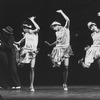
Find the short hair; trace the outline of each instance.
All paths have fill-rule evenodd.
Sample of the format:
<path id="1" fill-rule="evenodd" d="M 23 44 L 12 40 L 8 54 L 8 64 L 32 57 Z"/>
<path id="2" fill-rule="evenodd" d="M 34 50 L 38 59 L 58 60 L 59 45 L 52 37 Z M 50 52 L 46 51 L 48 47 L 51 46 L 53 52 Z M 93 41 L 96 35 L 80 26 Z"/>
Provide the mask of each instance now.
<path id="1" fill-rule="evenodd" d="M 23 21 L 23 22 L 21 26 L 21 28 L 23 28 L 32 29 L 33 27 L 31 26 L 33 26 L 31 21 L 30 20 L 27 20 Z"/>
<path id="2" fill-rule="evenodd" d="M 50 26 L 51 27 L 58 26 L 56 25 L 61 26 L 61 23 L 57 22 L 58 21 L 54 21 Z"/>
<path id="3" fill-rule="evenodd" d="M 87 28 L 91 29 L 92 26 L 95 25 L 96 27 L 96 23 L 92 22 L 88 22 L 87 26 L 89 27 Z"/>

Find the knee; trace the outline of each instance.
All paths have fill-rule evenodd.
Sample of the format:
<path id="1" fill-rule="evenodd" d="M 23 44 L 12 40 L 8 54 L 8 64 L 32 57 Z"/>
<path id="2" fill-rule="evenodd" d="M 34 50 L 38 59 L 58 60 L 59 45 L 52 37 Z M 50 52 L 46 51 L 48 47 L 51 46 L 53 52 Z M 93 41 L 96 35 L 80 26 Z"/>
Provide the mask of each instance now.
<path id="1" fill-rule="evenodd" d="M 64 65 L 67 69 L 69 65 L 69 62 L 64 62 Z"/>
<path id="2" fill-rule="evenodd" d="M 68 69 L 68 64 L 66 67 L 65 65 L 65 69 Z"/>
<path id="3" fill-rule="evenodd" d="M 66 58 L 64 61 L 64 66 L 69 66 L 69 58 Z"/>
<path id="4" fill-rule="evenodd" d="M 67 69 L 68 71 L 68 66 L 64 66 L 63 69 L 64 73 Z"/>
<path id="5" fill-rule="evenodd" d="M 34 71 L 34 67 L 31 67 L 31 70 Z"/>

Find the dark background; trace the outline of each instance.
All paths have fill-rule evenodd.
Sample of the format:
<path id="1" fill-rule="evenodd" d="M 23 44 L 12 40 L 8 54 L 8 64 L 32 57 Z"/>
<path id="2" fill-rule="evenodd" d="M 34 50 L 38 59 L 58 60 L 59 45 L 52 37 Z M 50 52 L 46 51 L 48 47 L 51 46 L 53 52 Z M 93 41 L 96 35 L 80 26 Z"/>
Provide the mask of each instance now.
<path id="1" fill-rule="evenodd" d="M 0 30 L 5 27 L 9 25 L 10 26 L 14 29 L 14 34 L 16 41 L 18 41 L 22 38 L 21 31 L 21 25 L 24 20 L 31 16 L 36 16 L 36 21 L 39 25 L 41 29 L 39 33 L 39 44 L 38 48 L 40 48 L 40 52 L 37 56 L 35 71 L 35 81 L 34 85 L 62 85 L 63 83 L 62 73 L 63 69 L 62 67 L 58 68 L 52 68 L 52 64 L 50 60 L 47 56 L 48 53 L 50 53 L 53 47 L 50 47 L 45 44 L 44 41 L 47 41 L 51 43 L 55 41 L 55 36 L 54 32 L 50 28 L 50 24 L 54 21 L 56 20 L 60 22 L 61 22 L 63 26 L 65 21 L 64 19 L 60 14 L 56 13 L 56 10 L 61 9 L 63 10 L 66 15 L 70 18 L 71 22 L 70 30 L 71 32 L 71 43 L 74 54 L 70 59 L 68 85 L 99 85 L 100 83 L 100 75 L 99 68 L 97 64 L 97 62 L 94 62 L 89 69 L 85 69 L 80 65 L 77 63 L 79 59 L 81 59 L 84 55 L 85 54 L 84 47 L 92 44 L 92 40 L 90 36 L 91 35 L 91 31 L 87 28 L 87 23 L 90 21 L 97 23 L 99 29 L 100 25 L 100 17 L 98 17 L 96 13 L 100 11 L 100 0 L 0 0 Z M 22 68 L 18 68 L 20 79 L 22 83 L 22 85 L 28 85 L 29 83 L 29 72 L 30 68 L 29 65 L 26 65 Z"/>

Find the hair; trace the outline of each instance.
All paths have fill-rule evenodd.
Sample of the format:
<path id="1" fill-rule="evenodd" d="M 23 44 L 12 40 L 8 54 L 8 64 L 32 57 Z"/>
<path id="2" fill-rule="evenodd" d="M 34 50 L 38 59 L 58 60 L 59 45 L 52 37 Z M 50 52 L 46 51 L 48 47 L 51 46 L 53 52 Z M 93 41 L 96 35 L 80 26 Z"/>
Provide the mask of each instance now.
<path id="1" fill-rule="evenodd" d="M 29 27 L 31 25 L 33 29 L 33 25 L 31 21 L 29 20 L 24 20 L 21 26 L 21 28 L 29 28 L 22 25 L 25 24 L 27 24 Z"/>
<path id="2" fill-rule="evenodd" d="M 87 24 L 89 29 L 91 29 L 91 27 L 95 25 L 96 27 L 97 25 L 93 22 L 88 22 L 88 24 Z"/>
<path id="3" fill-rule="evenodd" d="M 50 28 L 54 28 L 56 26 L 62 26 L 58 24 L 54 24 L 56 25 L 50 25 Z"/>

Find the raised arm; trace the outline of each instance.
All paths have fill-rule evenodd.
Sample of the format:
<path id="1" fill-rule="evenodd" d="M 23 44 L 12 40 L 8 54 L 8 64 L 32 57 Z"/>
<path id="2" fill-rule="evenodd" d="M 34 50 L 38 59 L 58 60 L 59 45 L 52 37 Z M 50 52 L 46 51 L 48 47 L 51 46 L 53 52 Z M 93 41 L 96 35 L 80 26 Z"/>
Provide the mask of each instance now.
<path id="1" fill-rule="evenodd" d="M 70 20 L 66 14 L 61 10 L 59 10 L 55 11 L 59 13 L 65 18 L 66 22 L 64 26 L 65 27 L 69 28 L 70 24 Z"/>
<path id="2" fill-rule="evenodd" d="M 33 16 L 29 18 L 34 25 L 36 29 L 31 31 L 34 32 L 38 32 L 40 29 L 39 25 L 36 23 L 34 19 L 36 18 Z"/>
<path id="3" fill-rule="evenodd" d="M 100 12 L 99 13 L 98 11 L 97 16 L 100 16 Z"/>

